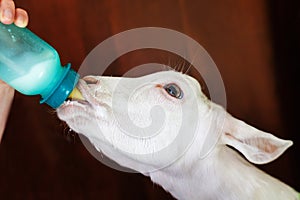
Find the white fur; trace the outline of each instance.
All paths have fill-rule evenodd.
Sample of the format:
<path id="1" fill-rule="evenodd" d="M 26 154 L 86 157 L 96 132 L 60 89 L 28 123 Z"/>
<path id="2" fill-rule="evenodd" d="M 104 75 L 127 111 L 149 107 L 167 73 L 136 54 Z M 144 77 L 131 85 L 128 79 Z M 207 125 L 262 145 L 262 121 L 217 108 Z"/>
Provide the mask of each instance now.
<path id="1" fill-rule="evenodd" d="M 208 100 L 202 92 L 199 84 L 195 79 L 180 73 L 170 71 L 161 72 L 138 78 L 95 77 L 89 76 L 80 81 L 78 88 L 89 103 L 88 104 L 77 101 L 67 102 L 57 110 L 58 117 L 65 122 L 75 131 L 86 136 L 95 147 L 107 156 L 121 165 L 135 170 L 149 176 L 152 181 L 159 184 L 176 198 L 181 199 L 202 199 L 207 200 L 228 199 L 233 200 L 264 199 L 281 200 L 298 199 L 298 193 L 290 187 L 261 171 L 246 161 L 227 145 L 231 146 L 242 153 L 249 161 L 258 164 L 270 162 L 282 154 L 292 143 L 256 129 L 232 117 L 224 109 Z M 162 86 L 173 82 L 180 87 L 184 94 L 183 99 L 177 99 L 169 95 Z M 180 140 L 176 140 L 177 136 L 183 133 L 187 133 Z M 169 146 L 173 147 L 165 152 L 159 150 L 168 150 Z M 182 127 L 184 131 L 178 131 Z"/>

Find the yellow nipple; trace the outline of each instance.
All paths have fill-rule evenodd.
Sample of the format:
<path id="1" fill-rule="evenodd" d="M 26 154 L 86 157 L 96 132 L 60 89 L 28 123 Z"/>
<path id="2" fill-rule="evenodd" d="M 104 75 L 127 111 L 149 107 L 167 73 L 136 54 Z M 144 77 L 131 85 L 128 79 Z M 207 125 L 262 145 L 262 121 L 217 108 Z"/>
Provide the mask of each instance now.
<path id="1" fill-rule="evenodd" d="M 69 98 L 80 100 L 85 100 L 80 91 L 75 87 L 71 93 L 70 92 Z"/>

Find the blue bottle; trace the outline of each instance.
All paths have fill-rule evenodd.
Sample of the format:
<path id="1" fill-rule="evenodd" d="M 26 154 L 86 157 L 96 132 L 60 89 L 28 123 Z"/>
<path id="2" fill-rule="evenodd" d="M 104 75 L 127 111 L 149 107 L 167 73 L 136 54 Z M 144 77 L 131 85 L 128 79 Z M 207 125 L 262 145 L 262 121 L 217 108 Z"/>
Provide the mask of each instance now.
<path id="1" fill-rule="evenodd" d="M 59 107 L 69 96 L 74 89 L 76 90 L 76 85 L 80 76 L 75 71 L 71 69 L 70 64 L 64 67 L 61 66 L 60 59 L 57 51 L 48 44 L 26 28 L 20 28 L 13 25 L 5 25 L 0 22 L 0 79 L 2 80 L 21 93 L 27 95 L 41 95 L 41 99 L 40 103 L 45 103 L 54 108 Z"/>

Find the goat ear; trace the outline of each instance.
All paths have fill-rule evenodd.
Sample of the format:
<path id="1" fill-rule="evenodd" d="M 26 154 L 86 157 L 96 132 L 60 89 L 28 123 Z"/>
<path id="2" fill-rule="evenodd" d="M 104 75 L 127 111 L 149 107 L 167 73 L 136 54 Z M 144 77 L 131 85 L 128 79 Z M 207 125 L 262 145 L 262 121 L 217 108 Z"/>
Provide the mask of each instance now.
<path id="1" fill-rule="evenodd" d="M 261 131 L 227 114 L 225 121 L 222 137 L 224 143 L 233 147 L 239 151 L 251 162 L 257 164 L 264 164 L 272 161 L 279 157 L 286 149 L 290 147 L 293 143 L 292 141 L 280 139 L 276 137 L 271 134 Z"/>

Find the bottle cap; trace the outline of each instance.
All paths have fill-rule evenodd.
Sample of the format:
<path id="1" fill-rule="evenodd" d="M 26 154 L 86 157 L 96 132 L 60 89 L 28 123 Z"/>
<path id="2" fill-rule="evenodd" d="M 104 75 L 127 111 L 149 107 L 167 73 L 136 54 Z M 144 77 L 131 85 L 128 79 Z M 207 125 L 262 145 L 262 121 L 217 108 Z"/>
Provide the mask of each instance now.
<path id="1" fill-rule="evenodd" d="M 64 72 L 62 76 L 60 81 L 55 85 L 50 93 L 40 101 L 41 105 L 43 103 L 49 104 L 48 105 L 55 109 L 59 107 L 68 97 L 75 87 L 76 86 L 79 79 L 79 74 L 75 72 L 75 71 L 71 69 L 71 64 L 68 64 L 67 66 L 63 68 Z"/>

